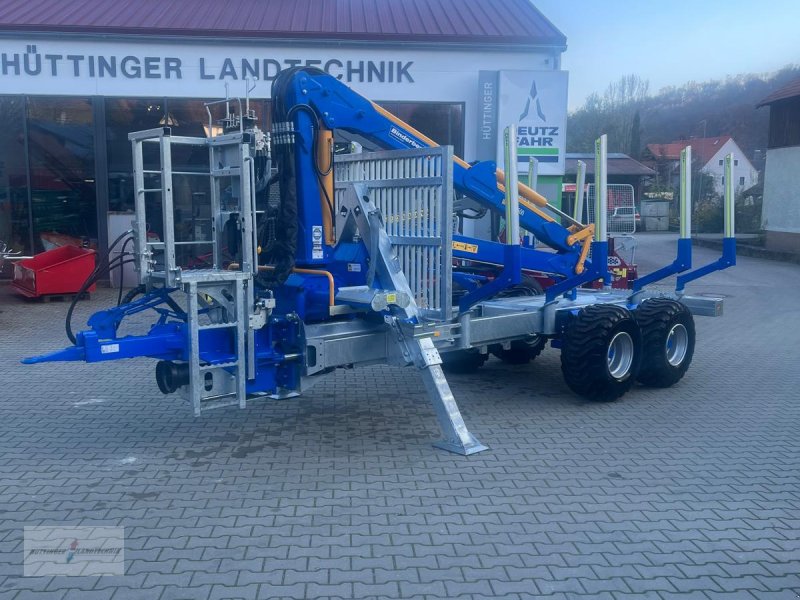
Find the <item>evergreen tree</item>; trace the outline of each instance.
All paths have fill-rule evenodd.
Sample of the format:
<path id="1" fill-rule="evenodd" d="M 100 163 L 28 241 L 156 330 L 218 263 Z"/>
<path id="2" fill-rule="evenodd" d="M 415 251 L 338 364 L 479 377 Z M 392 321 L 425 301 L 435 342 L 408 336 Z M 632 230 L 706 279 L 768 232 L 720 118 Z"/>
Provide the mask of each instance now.
<path id="1" fill-rule="evenodd" d="M 639 110 L 636 110 L 631 128 L 629 155 L 633 158 L 637 159 L 640 157 L 641 147 L 641 132 L 640 115 Z"/>

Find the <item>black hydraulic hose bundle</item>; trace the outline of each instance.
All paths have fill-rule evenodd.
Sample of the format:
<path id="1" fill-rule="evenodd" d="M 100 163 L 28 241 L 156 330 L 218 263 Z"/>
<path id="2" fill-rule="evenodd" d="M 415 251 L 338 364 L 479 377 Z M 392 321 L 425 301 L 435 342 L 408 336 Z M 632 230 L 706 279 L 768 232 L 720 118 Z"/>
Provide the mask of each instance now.
<path id="1" fill-rule="evenodd" d="M 125 252 L 123 244 L 123 250 L 120 255 L 110 260 L 106 257 L 86 279 L 70 304 L 65 321 L 65 328 L 68 337 L 73 344 L 78 343 L 71 326 L 72 316 L 78 300 L 82 297 L 93 284 L 97 282 L 104 273 L 108 273 L 114 268 L 122 269 L 125 265 L 135 263 L 134 258 L 125 258 L 131 253 Z M 117 306 L 130 303 L 138 296 L 144 294 L 147 290 L 145 285 L 137 285 L 126 293 L 123 298 L 119 293 Z M 176 315 L 184 314 L 183 309 L 167 294 L 164 300 Z M 115 241 L 109 248 L 109 257 L 112 250 L 123 237 L 132 233 L 128 231 Z"/>
<path id="2" fill-rule="evenodd" d="M 305 111 L 312 117 L 312 133 L 311 160 L 318 183 L 326 201 L 326 204 L 330 213 L 332 221 L 335 221 L 335 210 L 333 200 L 331 199 L 325 186 L 323 178 L 329 175 L 333 171 L 333 167 L 334 156 L 333 147 L 330 148 L 330 157 L 328 167 L 324 172 L 319 166 L 317 161 L 319 140 L 319 131 L 323 128 L 317 114 L 312 107 L 307 104 L 299 104 L 293 106 L 288 112 L 288 118 L 290 119 L 295 111 Z"/>
<path id="3" fill-rule="evenodd" d="M 117 266 L 121 267 L 126 264 L 134 262 L 133 259 L 121 261 L 121 256 L 98 266 L 86 279 L 79 290 L 74 297 L 69 306 L 65 320 L 65 328 L 67 336 L 72 343 L 76 344 L 76 338 L 73 333 L 71 325 L 72 317 L 77 302 L 98 279 L 104 273 Z"/>
<path id="4" fill-rule="evenodd" d="M 98 263 L 94 269 L 86 279 L 70 303 L 65 320 L 65 327 L 66 333 L 72 344 L 76 344 L 77 340 L 72 330 L 71 323 L 73 313 L 78 301 L 99 278 L 103 274 L 115 267 L 122 269 L 124 265 L 134 262 L 133 258 L 125 260 L 124 245 L 123 246 L 123 253 L 113 259 L 109 260 L 111 253 L 121 240 L 131 235 L 132 231 L 129 230 L 118 236 L 115 240 L 109 247 L 107 257 Z"/>
<path id="5" fill-rule="evenodd" d="M 264 255 L 265 260 L 274 263 L 275 269 L 270 273 L 263 273 L 259 279 L 267 285 L 283 283 L 292 272 L 298 241 L 298 206 L 295 165 L 293 148 L 296 140 L 289 140 L 291 133 L 281 132 L 273 136 L 273 152 L 278 170 L 278 182 L 281 199 L 277 218 L 276 239 L 270 255 Z M 289 120 L 289 115 L 284 103 L 285 91 L 297 69 L 293 68 L 281 72 L 272 83 L 273 113 L 273 124 L 286 124 Z"/>
<path id="6" fill-rule="evenodd" d="M 281 200 L 277 219 L 276 239 L 270 253 L 263 255 L 265 261 L 274 262 L 275 270 L 261 278 L 266 285 L 283 283 L 293 270 L 298 243 L 298 209 L 296 155 L 296 146 L 305 142 L 296 131 L 291 132 L 279 131 L 273 137 L 273 151 L 278 171 L 278 181 Z M 309 104 L 295 104 L 287 109 L 285 102 L 287 88 L 299 72 L 314 73 L 317 69 L 305 67 L 295 67 L 282 71 L 272 83 L 273 113 L 273 124 L 290 124 L 296 112 L 303 111 L 308 113 L 312 122 L 310 146 L 311 159 L 320 188 L 324 196 L 332 220 L 335 220 L 334 202 L 324 185 L 323 178 L 329 175 L 333 167 L 333 148 L 331 148 L 331 160 L 325 172 L 317 164 L 318 134 L 322 127 L 316 112 Z"/>
<path id="7" fill-rule="evenodd" d="M 138 285 L 129 290 L 122 299 L 118 306 L 122 304 L 127 304 L 133 301 L 136 297 L 145 293 L 146 291 L 146 285 Z"/>
<path id="8" fill-rule="evenodd" d="M 119 285 L 117 307 L 122 303 L 122 292 L 124 280 L 124 270 L 120 265 L 119 270 Z M 124 256 L 127 254 L 126 249 L 129 243 L 133 242 L 133 237 L 131 236 L 123 242 L 122 248 L 120 252 L 120 256 Z"/>

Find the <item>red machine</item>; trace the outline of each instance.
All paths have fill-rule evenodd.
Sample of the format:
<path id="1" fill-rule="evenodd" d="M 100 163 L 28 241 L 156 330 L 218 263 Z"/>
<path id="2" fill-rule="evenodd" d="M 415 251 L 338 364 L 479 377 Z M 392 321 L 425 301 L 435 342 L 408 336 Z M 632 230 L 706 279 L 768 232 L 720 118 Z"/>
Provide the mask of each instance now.
<path id="1" fill-rule="evenodd" d="M 29 259 L 21 260 L 15 265 L 12 286 L 18 293 L 30 298 L 38 298 L 43 296 L 56 295 L 76 294 L 95 268 L 95 250 L 66 245 L 39 254 Z M 94 285 L 88 289 L 89 293 L 96 289 Z"/>

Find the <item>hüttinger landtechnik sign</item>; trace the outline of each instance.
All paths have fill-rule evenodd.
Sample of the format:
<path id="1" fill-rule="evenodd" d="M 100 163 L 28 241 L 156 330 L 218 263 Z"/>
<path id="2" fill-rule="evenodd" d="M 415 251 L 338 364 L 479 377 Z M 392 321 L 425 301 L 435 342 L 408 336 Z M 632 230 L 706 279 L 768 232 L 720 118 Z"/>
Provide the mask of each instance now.
<path id="1" fill-rule="evenodd" d="M 232 96 L 244 95 L 248 80 L 257 86 L 252 95 L 260 98 L 269 97 L 271 84 L 282 70 L 298 66 L 316 67 L 365 93 L 384 98 L 397 88 L 414 90 L 419 82 L 425 87 L 431 87 L 431 77 L 443 69 L 442 64 L 436 64 L 436 53 L 417 51 L 402 53 L 396 49 L 378 48 L 365 52 L 363 48 L 311 45 L 305 47 L 262 44 L 201 44 L 185 42 L 99 39 L 84 40 L 67 37 L 54 39 L 43 37 L 23 38 L 0 36 L 0 92 L 7 93 L 149 97 L 153 96 L 210 98 L 224 96 L 226 84 Z"/>
<path id="2" fill-rule="evenodd" d="M 568 75 L 567 71 L 500 71 L 498 79 L 499 96 L 498 117 L 498 128 L 501 132 L 507 125 L 516 123 L 518 127 L 517 141 L 520 172 L 526 172 L 529 157 L 535 157 L 539 162 L 539 174 L 544 175 L 563 175 L 565 170 L 567 105 Z M 497 158 L 500 165 L 503 157 L 502 135 L 498 135 Z"/>

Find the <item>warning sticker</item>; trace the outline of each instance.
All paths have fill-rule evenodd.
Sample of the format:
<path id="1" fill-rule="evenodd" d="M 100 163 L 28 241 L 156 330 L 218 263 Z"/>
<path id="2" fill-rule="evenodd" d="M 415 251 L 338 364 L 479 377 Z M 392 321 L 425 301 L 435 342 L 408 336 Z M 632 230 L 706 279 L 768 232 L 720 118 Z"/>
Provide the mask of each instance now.
<path id="1" fill-rule="evenodd" d="M 104 354 L 118 353 L 120 350 L 119 344 L 107 344 L 100 347 L 101 353 Z"/>
<path id="2" fill-rule="evenodd" d="M 322 246 L 323 229 L 322 226 L 312 226 L 312 259 L 323 259 L 324 257 Z"/>
<path id="3" fill-rule="evenodd" d="M 466 252 L 474 254 L 478 252 L 478 245 L 474 244 L 470 244 L 459 242 L 454 241 L 452 244 L 452 249 L 454 250 Z"/>
<path id="4" fill-rule="evenodd" d="M 362 268 L 361 264 L 359 263 L 348 263 L 347 266 L 347 270 L 350 272 L 361 272 Z"/>

